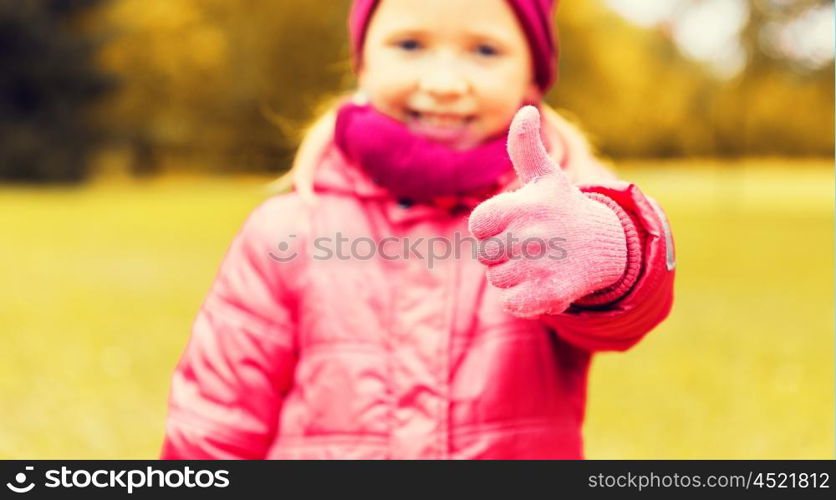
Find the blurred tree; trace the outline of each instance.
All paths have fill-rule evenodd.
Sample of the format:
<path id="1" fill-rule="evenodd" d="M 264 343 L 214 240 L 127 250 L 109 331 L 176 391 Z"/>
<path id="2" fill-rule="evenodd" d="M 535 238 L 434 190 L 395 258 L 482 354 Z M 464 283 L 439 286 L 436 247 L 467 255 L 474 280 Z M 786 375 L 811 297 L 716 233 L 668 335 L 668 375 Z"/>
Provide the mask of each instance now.
<path id="1" fill-rule="evenodd" d="M 560 55 L 560 81 L 547 98 L 550 102 L 576 116 L 578 122 L 605 154 L 617 157 L 634 156 L 675 156 L 705 149 L 711 132 L 707 124 L 706 100 L 711 94 L 713 82 L 700 65 L 683 57 L 669 38 L 659 31 L 641 29 L 631 24 L 598 2 L 562 2 L 556 20 L 559 27 Z"/>
<path id="2" fill-rule="evenodd" d="M 78 18 L 102 0 L 0 0 L 0 178 L 7 180 L 43 182 L 73 182 L 83 180 L 88 173 L 87 160 L 101 136 L 86 114 L 87 107 L 108 88 L 108 80 L 93 64 L 94 42 L 81 28 Z"/>
<path id="3" fill-rule="evenodd" d="M 780 40 L 780 33 L 791 23 L 795 22 L 815 9 L 833 4 L 831 0 L 746 0 L 749 5 L 749 18 L 741 35 L 748 63 L 738 77 L 719 86 L 716 92 L 712 114 L 717 140 L 717 150 L 722 154 L 743 155 L 747 153 L 797 155 L 832 155 L 834 131 L 834 69 L 831 56 L 831 63 L 817 64 L 796 51 L 801 40 Z"/>
<path id="4" fill-rule="evenodd" d="M 833 4 L 822 0 L 740 0 L 747 3 L 748 19 L 741 35 L 745 64 L 741 73 L 730 79 L 716 78 L 707 66 L 683 56 L 674 41 L 675 18 L 652 29 L 643 29 L 628 23 L 598 2 L 563 2 L 556 20 L 560 27 L 561 61 L 561 81 L 549 97 L 549 101 L 573 112 L 606 154 L 618 157 L 633 156 L 654 156 L 831 155 L 833 151 L 834 122 L 833 117 L 834 87 L 832 53 L 816 66 L 791 50 L 801 43 L 797 40 L 782 40 L 779 45 L 772 35 L 781 27 L 809 15 L 811 10 Z M 678 12 L 686 12 L 690 6 L 699 6 L 702 0 L 680 0 Z"/>
<path id="5" fill-rule="evenodd" d="M 132 148 L 136 170 L 153 170 L 171 165 L 186 169 L 191 164 L 223 172 L 240 170 L 278 172 L 287 168 L 295 148 L 294 133 L 307 119 L 312 105 L 325 93 L 339 87 L 348 67 L 339 62 L 346 56 L 344 18 L 349 3 L 345 0 L 309 0 L 302 9 L 297 1 L 259 0 L 169 0 L 161 3 L 142 0 L 119 0 L 103 13 L 103 21 L 115 32 L 114 40 L 103 49 L 100 59 L 105 68 L 121 76 L 121 89 L 101 106 L 102 117 L 111 124 L 116 138 Z"/>

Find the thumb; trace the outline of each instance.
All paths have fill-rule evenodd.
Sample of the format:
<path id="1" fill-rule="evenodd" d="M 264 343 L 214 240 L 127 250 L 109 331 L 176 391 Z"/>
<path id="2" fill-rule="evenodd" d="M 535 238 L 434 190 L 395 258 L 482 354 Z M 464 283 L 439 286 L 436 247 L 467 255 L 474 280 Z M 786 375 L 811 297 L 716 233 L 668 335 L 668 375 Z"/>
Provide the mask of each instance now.
<path id="1" fill-rule="evenodd" d="M 523 184 L 527 184 L 537 178 L 548 175 L 559 169 L 547 153 L 540 134 L 540 113 L 536 107 L 528 105 L 519 110 L 511 123 L 508 138 L 508 152 L 515 169 Z"/>

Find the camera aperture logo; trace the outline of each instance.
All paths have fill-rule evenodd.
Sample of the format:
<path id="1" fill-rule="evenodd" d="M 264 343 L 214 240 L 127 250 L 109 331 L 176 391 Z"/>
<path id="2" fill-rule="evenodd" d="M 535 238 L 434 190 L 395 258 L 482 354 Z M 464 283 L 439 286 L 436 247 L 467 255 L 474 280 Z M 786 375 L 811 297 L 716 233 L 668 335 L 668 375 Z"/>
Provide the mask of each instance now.
<path id="1" fill-rule="evenodd" d="M 227 470 L 196 470 L 187 466 L 182 469 L 162 470 L 149 466 L 144 469 L 126 469 L 122 470 L 104 469 L 91 470 L 81 469 L 71 469 L 63 465 L 60 469 L 50 469 L 45 472 L 43 486 L 47 488 L 114 488 L 125 489 L 129 495 L 139 488 L 227 488 L 230 483 Z M 22 471 L 15 475 L 15 483 L 9 482 L 5 484 L 12 492 L 21 494 L 30 492 L 36 485 L 35 481 L 25 484 L 30 478 Z M 34 466 L 26 466 L 25 471 L 34 471 Z"/>

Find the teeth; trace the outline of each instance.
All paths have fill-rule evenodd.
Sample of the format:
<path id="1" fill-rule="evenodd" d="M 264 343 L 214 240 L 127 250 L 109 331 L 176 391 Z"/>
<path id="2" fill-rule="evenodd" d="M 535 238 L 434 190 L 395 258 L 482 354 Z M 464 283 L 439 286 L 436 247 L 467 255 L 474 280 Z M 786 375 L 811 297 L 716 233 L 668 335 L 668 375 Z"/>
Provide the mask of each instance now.
<path id="1" fill-rule="evenodd" d="M 447 115 L 439 115 L 424 113 L 416 113 L 418 119 L 429 125 L 439 127 L 447 127 L 449 128 L 463 126 L 468 120 L 464 118 L 455 117 Z"/>

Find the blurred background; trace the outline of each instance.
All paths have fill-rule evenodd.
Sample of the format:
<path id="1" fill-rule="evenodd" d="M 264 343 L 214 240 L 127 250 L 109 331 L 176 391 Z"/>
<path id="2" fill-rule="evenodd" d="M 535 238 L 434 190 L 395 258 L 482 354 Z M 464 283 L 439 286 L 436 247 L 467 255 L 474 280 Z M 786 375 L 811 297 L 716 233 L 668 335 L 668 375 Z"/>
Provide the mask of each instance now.
<path id="1" fill-rule="evenodd" d="M 229 242 L 248 213 L 268 195 L 267 185 L 290 166 L 301 131 L 329 97 L 353 88 L 345 25 L 347 0 L 281 0 L 0 0 L 0 284 L 0 337 L 5 345 L 0 350 L 0 458 L 154 458 L 161 443 L 169 378 L 188 337 L 191 324 Z M 599 354 L 593 365 L 585 430 L 588 458 L 832 458 L 834 454 L 834 5 L 820 0 L 562 0 L 556 21 L 560 32 L 560 80 L 546 99 L 581 126 L 618 173 L 658 200 L 669 214 L 677 246 L 678 269 L 674 310 L 668 320 L 628 354 Z"/>

